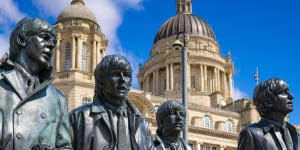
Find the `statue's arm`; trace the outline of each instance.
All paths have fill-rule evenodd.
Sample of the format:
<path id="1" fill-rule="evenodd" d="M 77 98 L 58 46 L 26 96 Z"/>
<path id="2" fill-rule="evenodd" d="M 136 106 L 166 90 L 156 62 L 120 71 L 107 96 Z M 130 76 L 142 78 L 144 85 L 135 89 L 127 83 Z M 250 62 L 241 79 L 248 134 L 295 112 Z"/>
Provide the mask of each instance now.
<path id="1" fill-rule="evenodd" d="M 62 150 L 68 149 L 72 149 L 71 141 L 70 126 L 69 121 L 69 117 L 67 101 L 65 97 L 62 97 L 61 101 L 60 101 L 61 106 L 59 107 L 63 110 L 61 110 L 61 114 L 59 120 L 60 120 L 57 129 L 56 139 L 56 143 L 55 145 L 57 149 Z"/>
<path id="2" fill-rule="evenodd" d="M 254 150 L 255 148 L 254 138 L 250 130 L 246 128 L 242 130 L 239 135 L 238 142 L 238 150 Z"/>
<path id="3" fill-rule="evenodd" d="M 77 139 L 76 130 L 75 132 L 76 128 L 76 113 L 72 111 L 69 113 L 70 127 L 70 132 L 72 144 L 73 149 L 76 150 L 77 150 L 77 146 L 76 143 L 78 142 Z"/>

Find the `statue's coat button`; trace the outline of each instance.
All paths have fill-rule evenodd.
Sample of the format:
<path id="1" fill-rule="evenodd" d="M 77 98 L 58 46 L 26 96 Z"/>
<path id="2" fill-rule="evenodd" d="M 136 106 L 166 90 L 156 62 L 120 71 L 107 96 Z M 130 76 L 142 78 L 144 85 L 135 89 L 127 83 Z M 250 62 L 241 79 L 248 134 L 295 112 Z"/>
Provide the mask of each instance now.
<path id="1" fill-rule="evenodd" d="M 42 112 L 41 115 L 41 116 L 44 120 L 47 116 L 46 113 Z"/>
<path id="2" fill-rule="evenodd" d="M 20 109 L 19 109 L 15 112 L 19 115 L 23 114 L 22 113 L 22 110 Z"/>
<path id="3" fill-rule="evenodd" d="M 22 139 L 23 135 L 21 133 L 17 133 L 16 136 L 18 139 Z"/>

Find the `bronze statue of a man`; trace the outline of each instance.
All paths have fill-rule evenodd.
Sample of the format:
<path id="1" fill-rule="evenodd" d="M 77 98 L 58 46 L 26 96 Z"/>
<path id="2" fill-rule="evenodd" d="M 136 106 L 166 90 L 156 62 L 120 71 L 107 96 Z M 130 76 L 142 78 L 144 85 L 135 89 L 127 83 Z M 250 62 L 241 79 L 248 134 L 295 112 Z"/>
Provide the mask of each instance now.
<path id="1" fill-rule="evenodd" d="M 69 124 L 67 102 L 66 98 L 54 87 L 50 84 L 54 79 L 50 77 L 51 69 L 50 62 L 57 39 L 56 33 L 52 26 L 46 21 L 39 19 L 24 18 L 17 24 L 11 34 L 10 41 L 9 58 L 3 60 L 0 66 L 0 150 L 7 150 L 53 149 L 71 149 L 71 137 L 69 131 Z"/>
<path id="2" fill-rule="evenodd" d="M 299 145 L 299 141 L 298 134 L 295 127 L 288 123 L 284 121 L 287 114 L 293 111 L 293 95 L 290 93 L 288 84 L 284 81 L 280 79 L 270 79 L 261 83 L 255 88 L 254 93 L 253 100 L 260 115 L 262 119 L 258 122 L 250 125 L 242 130 L 239 135 L 238 144 L 238 149 L 241 150 L 296 150 L 300 149 Z"/>
<path id="3" fill-rule="evenodd" d="M 183 130 L 184 125 L 185 121 L 184 120 L 186 115 L 186 111 L 184 107 L 180 102 L 173 100 L 169 100 L 165 102 L 158 108 L 156 118 L 158 127 L 157 130 L 156 134 L 156 138 L 154 142 L 154 145 L 157 150 L 191 150 L 190 146 L 186 143 L 184 141 L 181 137 L 181 133 Z"/>
<path id="4" fill-rule="evenodd" d="M 132 69 L 129 62 L 125 57 L 118 55 L 108 55 L 102 59 L 101 63 L 97 65 L 94 73 L 96 85 L 95 88 L 95 93 L 93 103 L 77 108 L 70 113 L 70 118 L 72 135 L 72 145 L 75 150 L 148 150 L 153 149 L 151 134 L 148 122 L 131 102 L 126 97 L 129 90 L 130 90 L 132 78 Z"/>

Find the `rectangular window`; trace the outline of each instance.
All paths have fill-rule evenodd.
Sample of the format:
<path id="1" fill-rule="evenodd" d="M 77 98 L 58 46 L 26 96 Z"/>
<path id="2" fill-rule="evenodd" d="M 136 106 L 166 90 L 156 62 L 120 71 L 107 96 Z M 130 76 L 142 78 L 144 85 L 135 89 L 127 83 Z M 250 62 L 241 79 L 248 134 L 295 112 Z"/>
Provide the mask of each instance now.
<path id="1" fill-rule="evenodd" d="M 71 63 L 70 65 L 71 61 L 71 53 L 70 55 L 71 51 L 71 47 L 70 43 L 68 43 L 66 44 L 65 55 L 65 70 L 68 71 L 70 70 Z"/>
<path id="2" fill-rule="evenodd" d="M 191 88 L 195 88 L 196 86 L 196 80 L 195 76 L 191 76 Z"/>
<path id="3" fill-rule="evenodd" d="M 87 48 L 86 44 L 83 44 L 82 47 L 82 64 L 81 68 L 82 66 L 82 71 L 85 72 L 87 72 Z"/>

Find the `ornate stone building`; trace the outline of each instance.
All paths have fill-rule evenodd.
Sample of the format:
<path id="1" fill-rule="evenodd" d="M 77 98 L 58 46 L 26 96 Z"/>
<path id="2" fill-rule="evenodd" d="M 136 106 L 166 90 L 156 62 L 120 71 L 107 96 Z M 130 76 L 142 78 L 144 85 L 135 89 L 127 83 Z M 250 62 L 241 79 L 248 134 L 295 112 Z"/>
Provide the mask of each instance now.
<path id="1" fill-rule="evenodd" d="M 237 147 L 237 139 L 239 131 L 247 125 L 259 120 L 259 116 L 255 109 L 252 100 L 244 99 L 233 101 L 233 84 L 232 77 L 234 74 L 234 66 L 229 53 L 226 58 L 220 54 L 221 49 L 216 40 L 215 34 L 209 24 L 199 17 L 192 14 L 192 0 L 177 0 L 177 15 L 172 17 L 163 24 L 155 37 L 153 46 L 150 51 L 151 58 L 144 63 L 146 64 L 140 66 L 138 76 L 140 89 L 132 89 L 128 95 L 128 99 L 130 99 L 150 122 L 153 136 L 155 134 L 156 126 L 155 116 L 157 107 L 167 100 L 172 99 L 181 101 L 181 50 L 173 50 L 172 44 L 175 40 L 178 33 L 184 31 L 190 37 L 187 43 L 188 51 L 188 69 L 187 73 L 188 77 L 188 118 L 189 126 L 188 141 L 195 150 L 235 150 Z M 64 9 L 58 17 L 55 26 L 58 36 L 58 45 L 55 51 L 53 63 L 55 71 L 53 75 L 58 78 L 54 81 L 54 85 L 63 92 L 69 101 L 69 109 L 71 110 L 86 103 L 90 103 L 93 97 L 95 84 L 93 73 L 95 67 L 105 55 L 106 47 L 108 42 L 101 30 L 94 15 L 89 9 L 84 6 L 83 0 L 72 0 L 71 5 Z"/>
<path id="2" fill-rule="evenodd" d="M 53 84 L 65 94 L 69 101 L 69 108 L 75 108 L 83 104 L 90 103 L 93 97 L 93 91 L 95 84 L 93 74 L 95 66 L 99 63 L 101 59 L 105 54 L 108 42 L 103 34 L 95 16 L 89 9 L 84 6 L 86 4 L 81 0 L 72 0 L 71 5 L 65 8 L 59 15 L 55 24 L 55 28 L 58 34 L 58 40 L 57 47 L 55 50 L 53 62 L 54 70 L 54 74 L 57 78 Z"/>

